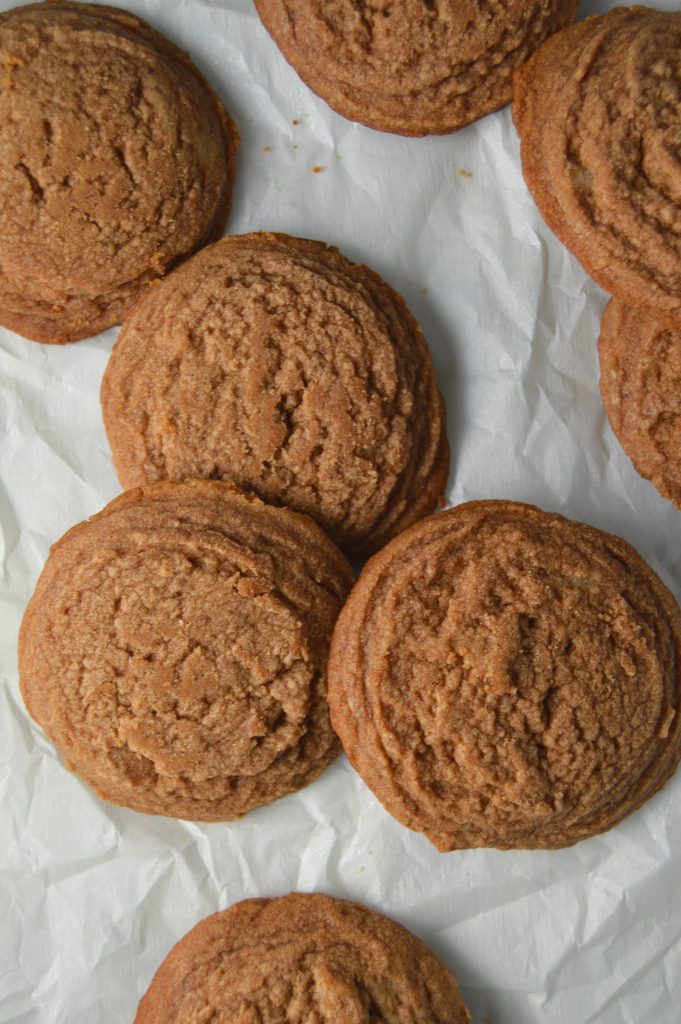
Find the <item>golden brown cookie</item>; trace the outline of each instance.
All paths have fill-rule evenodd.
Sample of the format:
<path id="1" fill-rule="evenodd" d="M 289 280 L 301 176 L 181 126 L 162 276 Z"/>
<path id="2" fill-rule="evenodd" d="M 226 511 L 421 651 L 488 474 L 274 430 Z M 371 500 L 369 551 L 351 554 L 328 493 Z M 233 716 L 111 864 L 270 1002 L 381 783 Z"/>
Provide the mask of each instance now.
<path id="1" fill-rule="evenodd" d="M 329 664 L 329 697 L 333 724 L 352 763 L 391 814 L 408 827 L 423 832 L 442 851 L 473 847 L 560 848 L 610 828 L 638 807 L 672 775 L 681 754 L 681 612 L 669 591 L 633 548 L 619 538 L 528 505 L 479 500 L 429 518 L 404 533 L 368 562 L 336 623 Z"/>
<path id="2" fill-rule="evenodd" d="M 599 284 L 631 305 L 645 309 L 665 324 L 681 326 L 681 15 L 637 7 L 624 7 L 590 18 L 557 34 L 515 75 L 513 117 L 520 136 L 523 171 L 527 183 L 546 222 Z"/>
<path id="3" fill-rule="evenodd" d="M 42 342 L 61 343 L 87 337 L 121 321 L 140 292 L 192 252 L 222 234 L 230 206 L 238 135 L 224 107 L 185 54 L 131 13 L 102 5 L 53 0 L 0 13 L 0 323 L 28 337 Z"/>
<path id="4" fill-rule="evenodd" d="M 601 373 L 600 387 L 607 414 L 614 432 L 639 473 L 654 484 L 662 495 L 672 500 L 681 509 L 681 331 L 663 328 L 643 311 L 634 309 L 614 298 L 607 307 L 602 321 L 599 348 Z"/>
<path id="5" fill-rule="evenodd" d="M 230 820 L 311 782 L 338 755 L 338 745 L 329 723 L 326 687 L 326 665 L 331 629 L 353 578 L 345 558 L 311 520 L 287 510 L 272 508 L 224 483 L 191 480 L 183 484 L 162 483 L 124 493 L 93 518 L 71 529 L 52 549 L 22 623 L 19 650 L 21 686 L 27 709 L 62 753 L 68 765 L 107 799 L 140 811 L 196 820 Z"/>
<path id="6" fill-rule="evenodd" d="M 437 0 L 377 0 L 360 4 L 352 0 L 338 0 L 331 4 L 317 0 L 254 0 L 261 19 L 285 57 L 307 85 L 341 115 L 375 129 L 411 136 L 448 133 L 460 128 L 510 102 L 513 71 L 527 59 L 549 35 L 575 20 L 580 0 Z"/>
<path id="7" fill-rule="evenodd" d="M 191 477 L 230 479 L 276 504 L 283 504 L 311 515 L 346 550 L 358 552 L 375 549 L 406 526 L 431 512 L 443 498 L 449 464 L 444 405 L 438 392 L 432 362 L 420 328 L 397 293 L 367 267 L 350 263 L 335 249 L 318 242 L 266 233 L 227 237 L 201 252 L 145 297 L 126 322 L 114 348 L 101 386 L 103 416 L 118 473 L 124 488 L 163 478 L 176 480 Z"/>
<path id="8" fill-rule="evenodd" d="M 362 905 L 320 894 L 293 893 L 282 898 L 245 900 L 200 922 L 167 955 L 140 1004 L 134 1024 L 185 1024 L 205 1021 L 214 1024 L 416 1024 L 470 1024 L 470 1018 L 451 973 L 410 931 Z"/>

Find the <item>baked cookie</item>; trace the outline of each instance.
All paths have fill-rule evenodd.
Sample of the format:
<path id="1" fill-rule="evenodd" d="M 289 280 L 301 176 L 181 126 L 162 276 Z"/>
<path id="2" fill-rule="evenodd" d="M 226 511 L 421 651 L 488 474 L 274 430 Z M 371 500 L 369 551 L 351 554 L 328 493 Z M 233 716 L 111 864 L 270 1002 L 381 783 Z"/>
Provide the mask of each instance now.
<path id="1" fill-rule="evenodd" d="M 93 518 L 73 528 L 53 548 L 22 622 L 19 649 L 21 687 L 27 709 L 62 753 L 67 764 L 107 799 L 140 811 L 196 820 L 230 820 L 311 782 L 338 755 L 338 745 L 329 723 L 326 689 L 326 665 L 331 629 L 353 578 L 348 562 L 312 521 L 288 510 L 274 509 L 226 484 L 191 480 L 183 484 L 162 483 L 124 493 Z"/>
<path id="2" fill-rule="evenodd" d="M 433 366 L 421 330 L 399 296 L 368 268 L 350 263 L 336 250 L 321 243 L 277 234 L 257 233 L 226 238 L 201 252 L 143 299 L 123 327 L 104 376 L 101 394 L 104 420 L 118 474 L 124 488 L 163 478 L 178 480 L 189 477 L 230 479 L 275 504 L 283 504 L 311 515 L 346 550 L 357 553 L 376 548 L 406 526 L 430 513 L 443 498 L 449 464 L 444 405 L 437 389 Z"/>
<path id="3" fill-rule="evenodd" d="M 173 1024 L 203 1020 L 216 1024 L 239 1024 L 252 1021 L 261 1024 L 369 1024 L 470 1024 L 470 1018 L 451 972 L 409 931 L 365 906 L 319 894 L 294 893 L 279 899 L 248 899 L 201 921 L 172 949 L 157 972 L 138 1009 L 134 1024 Z"/>
<path id="4" fill-rule="evenodd" d="M 329 696 L 332 720 L 351 762 L 390 813 L 408 827 L 423 832 L 442 851 L 474 847 L 561 848 L 608 829 L 638 807 L 672 775 L 681 754 L 681 611 L 665 586 L 628 543 L 593 528 L 526 505 L 503 501 L 478 501 L 432 516 L 401 535 L 367 563 L 336 625 L 329 664 Z"/>
<path id="5" fill-rule="evenodd" d="M 140 19 L 125 11 L 103 5 L 50 0 L 0 13 L 0 324 L 41 342 L 62 343 L 89 336 L 121 321 L 138 295 L 182 259 L 222 234 L 230 206 L 238 135 L 224 107 L 185 54 Z"/>
<path id="6" fill-rule="evenodd" d="M 639 473 L 654 484 L 663 496 L 669 498 L 681 509 L 681 330 L 665 329 L 641 310 L 635 310 L 616 298 L 607 307 L 602 321 L 599 348 L 601 373 L 600 387 L 607 414 L 614 432 Z"/>
<path id="7" fill-rule="evenodd" d="M 380 0 L 359 4 L 351 0 L 337 0 L 332 5 L 321 0 L 254 0 L 261 19 L 284 56 L 308 86 L 342 116 L 376 129 L 408 136 L 450 133 L 507 104 L 511 98 L 513 71 L 535 51 L 548 36 L 575 20 L 580 0 L 437 0 Z"/>
<path id="8" fill-rule="evenodd" d="M 665 324 L 681 326 L 681 13 L 665 13 L 642 7 L 623 7 L 586 20 L 555 35 L 515 76 L 513 117 L 520 136 L 523 172 L 528 186 L 547 224 L 600 285 L 629 304 L 646 310 Z"/>

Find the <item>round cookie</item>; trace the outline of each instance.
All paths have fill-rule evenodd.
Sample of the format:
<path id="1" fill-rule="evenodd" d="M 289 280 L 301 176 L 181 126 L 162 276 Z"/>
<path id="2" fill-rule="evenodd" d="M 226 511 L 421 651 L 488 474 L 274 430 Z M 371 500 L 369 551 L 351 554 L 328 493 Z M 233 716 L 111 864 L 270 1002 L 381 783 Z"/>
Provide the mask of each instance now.
<path id="1" fill-rule="evenodd" d="M 663 496 L 669 498 L 681 509 L 681 330 L 665 329 L 641 310 L 634 309 L 614 298 L 607 307 L 602 321 L 599 348 L 601 373 L 600 388 L 611 427 L 639 473 L 654 484 Z"/>
<path id="2" fill-rule="evenodd" d="M 224 107 L 185 54 L 140 19 L 125 11 L 103 5 L 53 0 L 0 13 L 0 324 L 41 342 L 62 343 L 89 336 L 121 321 L 139 294 L 195 249 L 221 236 L 230 207 L 238 135 Z"/>
<path id="3" fill-rule="evenodd" d="M 158 970 L 138 1009 L 134 1024 L 175 1024 L 179 1022 L 211 1020 L 211 1024 L 240 1024 L 249 1020 L 261 1024 L 310 1024 L 317 1021 L 342 1024 L 470 1024 L 470 1018 L 452 975 L 421 941 L 403 927 L 360 904 L 317 894 L 294 893 L 277 899 L 248 899 L 201 921 L 171 951 Z"/>
<path id="4" fill-rule="evenodd" d="M 492 0 L 481 5 L 478 0 L 440 0 L 436 3 L 419 0 L 376 0 L 370 4 L 358 4 L 351 0 L 339 0 L 331 5 L 320 0 L 254 0 L 260 17 L 283 55 L 309 87 L 341 115 L 375 129 L 410 136 L 450 133 L 507 104 L 511 98 L 513 71 L 535 51 L 547 37 L 576 18 L 580 0 Z"/>
<path id="5" fill-rule="evenodd" d="M 525 504 L 479 500 L 429 518 L 404 533 L 368 562 L 344 607 L 334 631 L 329 666 L 329 696 L 332 720 L 351 762 L 390 813 L 409 828 L 424 832 L 440 851 L 489 846 L 500 848 L 561 848 L 612 827 L 661 787 L 674 771 L 681 753 L 681 612 L 668 589 L 633 549 L 619 538 Z"/>
<path id="6" fill-rule="evenodd" d="M 54 546 L 23 619 L 19 647 L 21 687 L 27 709 L 62 753 L 67 764 L 107 799 L 140 811 L 194 820 L 230 820 L 311 782 L 338 754 L 338 743 L 330 727 L 326 689 L 326 666 L 331 629 L 353 578 L 345 558 L 310 519 L 287 510 L 272 508 L 224 483 L 192 480 L 180 485 L 165 482 L 125 493 L 91 519 L 73 528 Z"/>
<path id="7" fill-rule="evenodd" d="M 579 23 L 553 36 L 515 76 L 513 117 L 520 136 L 523 175 L 546 222 L 600 285 L 633 306 L 645 309 L 664 324 L 681 326 L 681 203 L 679 138 L 681 130 L 681 14 L 661 12 L 641 7 L 623 7 Z"/>
<path id="8" fill-rule="evenodd" d="M 350 263 L 337 250 L 321 243 L 273 233 L 227 237 L 201 252 L 145 297 L 124 325 L 103 378 L 101 395 L 104 420 L 118 474 L 124 487 L 164 478 L 178 480 L 188 477 L 231 479 L 271 503 L 283 504 L 311 515 L 343 548 L 356 554 L 375 549 L 407 525 L 430 513 L 443 498 L 449 465 L 444 405 L 437 389 L 432 362 L 420 328 L 397 293 L 367 267 Z"/>

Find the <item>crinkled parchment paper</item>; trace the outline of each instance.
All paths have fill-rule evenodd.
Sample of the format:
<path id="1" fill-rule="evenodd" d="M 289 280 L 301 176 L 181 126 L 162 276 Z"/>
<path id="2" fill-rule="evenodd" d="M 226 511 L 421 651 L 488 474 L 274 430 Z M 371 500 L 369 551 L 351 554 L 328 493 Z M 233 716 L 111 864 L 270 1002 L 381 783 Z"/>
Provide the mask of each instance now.
<path id="1" fill-rule="evenodd" d="M 681 1010 L 681 773 L 638 812 L 610 833 L 561 852 L 474 851 L 444 855 L 390 819 L 343 758 L 309 788 L 233 823 L 206 826 L 157 819 L 107 805 L 70 773 L 24 711 L 18 690 L 15 653 L 18 624 L 52 541 L 120 492 L 100 418 L 98 388 L 116 331 L 65 347 L 40 346 L 0 329 L 0 602 L 0 1022 L 89 1024 L 132 1021 L 140 997 L 165 953 L 198 919 L 241 898 L 315 889 L 362 901 L 410 926 L 456 973 L 477 1024 L 679 1024 Z M 410 140 L 375 132 L 338 117 L 306 89 L 269 40 L 249 0 L 120 0 L 189 50 L 234 115 L 243 139 L 230 232 L 274 229 L 336 243 L 349 258 L 369 263 L 400 291 L 426 331 L 447 405 L 453 462 L 448 501 L 497 496 L 526 500 L 620 534 L 634 544 L 681 597 L 681 514 L 636 474 L 611 432 L 599 398 L 596 340 L 606 297 L 544 226 L 521 177 L 517 141 L 508 108 L 452 136 Z M 615 5 L 582 3 L 589 13 Z"/>

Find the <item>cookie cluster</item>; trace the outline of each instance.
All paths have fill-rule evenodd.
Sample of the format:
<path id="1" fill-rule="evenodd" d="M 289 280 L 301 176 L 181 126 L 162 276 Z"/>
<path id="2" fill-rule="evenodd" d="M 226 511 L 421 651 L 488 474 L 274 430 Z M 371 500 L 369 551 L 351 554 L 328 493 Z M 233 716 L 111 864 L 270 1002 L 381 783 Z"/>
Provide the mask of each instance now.
<path id="1" fill-rule="evenodd" d="M 312 782 L 342 750 L 391 815 L 444 850 L 563 848 L 614 826 L 666 783 L 681 757 L 681 610 L 664 584 L 629 544 L 600 530 L 512 501 L 478 501 L 441 513 L 450 463 L 445 409 L 424 335 L 400 296 L 373 271 L 321 242 L 264 232 L 221 238 L 229 211 L 238 135 L 229 115 L 188 57 L 139 19 L 109 7 L 51 0 L 0 15 L 0 47 L 8 77 L 0 94 L 0 322 L 41 342 L 70 342 L 124 321 L 102 382 L 101 410 L 124 494 L 55 543 L 25 614 L 19 644 L 21 687 L 27 708 L 76 772 L 104 798 L 139 811 L 194 820 L 227 822 Z M 370 126 L 411 136 L 452 131 L 508 102 L 515 72 L 514 110 L 526 178 L 548 223 L 615 297 L 604 317 L 601 343 L 603 394 L 613 425 L 642 473 L 681 506 L 679 411 L 681 301 L 678 166 L 681 17 L 628 7 L 576 25 L 577 1 L 321 4 L 256 0 L 257 8 L 284 55 L 330 106 Z M 452 975 L 408 931 L 356 904 L 295 893 L 282 900 L 249 900 L 201 923 L 171 952 L 140 1006 L 137 1021 L 211 1020 L 468 1022 Z M 356 581 L 350 561 L 370 557 Z"/>

